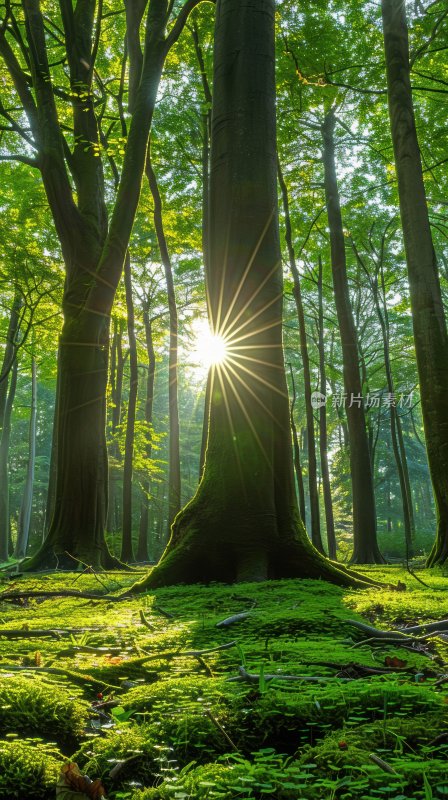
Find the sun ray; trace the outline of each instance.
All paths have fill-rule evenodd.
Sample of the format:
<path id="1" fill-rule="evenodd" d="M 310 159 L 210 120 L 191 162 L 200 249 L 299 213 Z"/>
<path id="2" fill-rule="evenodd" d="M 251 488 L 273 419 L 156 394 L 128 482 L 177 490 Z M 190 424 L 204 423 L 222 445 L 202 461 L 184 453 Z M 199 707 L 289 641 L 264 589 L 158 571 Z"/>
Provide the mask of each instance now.
<path id="1" fill-rule="evenodd" d="M 237 334 L 249 325 L 251 325 L 255 319 L 266 311 L 279 300 L 282 296 L 283 292 L 281 292 L 270 300 L 261 308 L 254 312 L 250 318 L 244 322 L 233 332 L 232 337 Z M 230 328 L 226 330 L 226 335 L 227 335 Z M 281 323 L 276 322 L 277 326 Z"/>
<path id="2" fill-rule="evenodd" d="M 258 445 L 268 465 L 270 465 L 271 461 L 266 451 L 258 433 L 248 412 L 232 381 L 229 377 L 225 365 L 221 365 L 221 368 L 227 378 L 228 384 L 234 394 L 235 398 L 243 413 Z"/>
<path id="3" fill-rule="evenodd" d="M 271 410 L 266 405 L 256 393 L 249 385 L 245 383 L 243 379 L 231 365 L 229 362 L 226 362 L 226 367 L 235 377 L 241 384 L 246 391 L 248 391 L 253 398 L 272 419 L 276 425 L 283 429 L 283 427 Z"/>
<path id="4" fill-rule="evenodd" d="M 225 330 L 231 314 L 241 292 L 248 275 L 251 269 L 257 254 L 274 217 L 275 209 L 273 209 L 263 230 L 254 248 L 253 253 L 249 259 L 248 263 L 241 277 L 225 317 L 222 324 L 221 329 Z"/>
<path id="5" fill-rule="evenodd" d="M 236 442 L 236 436 L 226 389 L 222 376 L 223 365 L 218 365 L 213 369 L 218 372 L 219 382 L 222 392 L 230 429 L 233 447 L 238 467 L 239 474 L 246 499 L 247 497 L 244 474 L 242 468 L 240 454 Z"/>
<path id="6" fill-rule="evenodd" d="M 229 335 L 232 330 L 246 310 L 260 293 L 266 284 L 276 272 L 281 262 L 277 262 L 273 268 L 265 277 L 263 281 L 259 284 L 250 297 L 232 320 L 230 324 L 226 327 L 226 335 Z M 268 308 L 272 303 L 277 301 L 282 294 L 281 292 L 275 299 L 264 306 L 257 314 L 252 316 L 251 320 L 260 313 Z M 248 322 L 244 323 L 248 325 Z"/>
<path id="7" fill-rule="evenodd" d="M 227 356 L 226 363 L 233 363 L 237 368 L 242 370 L 248 374 L 253 378 L 257 380 L 271 390 L 283 397 L 287 397 L 287 394 L 271 383 L 253 371 L 241 364 L 237 362 L 233 357 Z"/>

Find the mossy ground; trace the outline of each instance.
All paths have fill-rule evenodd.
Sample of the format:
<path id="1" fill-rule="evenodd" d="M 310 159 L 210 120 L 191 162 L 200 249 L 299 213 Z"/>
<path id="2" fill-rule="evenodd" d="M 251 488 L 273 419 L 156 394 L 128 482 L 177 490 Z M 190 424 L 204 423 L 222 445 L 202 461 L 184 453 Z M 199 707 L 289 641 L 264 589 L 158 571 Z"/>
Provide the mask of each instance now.
<path id="1" fill-rule="evenodd" d="M 347 620 L 356 618 L 384 627 L 448 618 L 448 578 L 440 573 L 418 573 L 433 589 L 426 589 L 399 568 L 365 569 L 371 577 L 391 583 L 407 582 L 407 592 L 372 589 L 360 591 L 343 590 L 320 581 L 288 581 L 230 586 L 185 586 L 163 589 L 117 603 L 74 598 L 38 599 L 0 603 L 0 631 L 23 629 L 24 638 L 0 638 L 0 798 L 54 798 L 56 776 L 64 760 L 74 760 L 93 778 L 102 777 L 110 798 L 137 800 L 197 800 L 308 799 L 361 800 L 417 798 L 439 800 L 448 796 L 448 737 L 436 738 L 448 731 L 447 684 L 435 687 L 436 677 L 448 671 L 448 643 L 441 638 L 429 640 L 429 655 L 390 645 L 361 644 Z M 2 587 L 19 590 L 67 588 L 118 594 L 136 579 L 133 575 L 102 575 L 102 587 L 95 576 L 61 575 L 15 578 Z M 401 672 L 352 679 L 335 676 L 350 663 L 382 668 L 388 655 L 407 663 Z M 27 631 L 57 628 L 70 633 L 59 638 L 29 639 Z M 240 666 L 261 676 L 255 685 L 233 680 Z M 216 622 L 245 610 L 251 614 L 230 627 L 216 628 Z M 265 674 L 302 675 L 302 681 L 266 681 Z M 197 657 L 187 653 L 233 643 L 231 647 Z M 394 772 L 388 773 L 371 761 L 371 753 L 385 761 Z M 117 762 L 124 762 L 113 779 L 108 775 Z M 97 702 L 116 702 L 97 709 Z M 141 610 L 150 628 L 142 624 Z"/>

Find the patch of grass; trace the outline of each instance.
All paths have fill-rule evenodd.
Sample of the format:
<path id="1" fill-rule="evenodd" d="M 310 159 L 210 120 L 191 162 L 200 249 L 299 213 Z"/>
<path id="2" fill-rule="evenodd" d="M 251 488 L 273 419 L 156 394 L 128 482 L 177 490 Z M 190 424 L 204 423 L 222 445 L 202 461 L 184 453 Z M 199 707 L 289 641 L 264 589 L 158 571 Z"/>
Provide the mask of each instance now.
<path id="1" fill-rule="evenodd" d="M 20 739 L 13 737 L 0 741 L 0 800 L 13 800 L 13 798 L 23 798 L 27 800 L 53 800 L 55 793 L 55 787 L 63 762 L 63 758 L 61 754 L 55 747 L 45 743 L 38 739 Z"/>

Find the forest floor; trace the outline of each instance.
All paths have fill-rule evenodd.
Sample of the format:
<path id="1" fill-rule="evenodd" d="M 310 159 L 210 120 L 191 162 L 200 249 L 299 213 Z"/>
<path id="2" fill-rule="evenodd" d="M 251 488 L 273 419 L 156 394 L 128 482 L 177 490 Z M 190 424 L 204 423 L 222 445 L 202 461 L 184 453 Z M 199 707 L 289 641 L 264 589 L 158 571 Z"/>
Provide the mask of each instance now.
<path id="1" fill-rule="evenodd" d="M 0 599 L 0 798 L 53 798 L 62 764 L 76 761 L 82 773 L 102 780 L 109 798 L 139 800 L 269 800 L 323 799 L 363 800 L 419 798 L 438 800 L 448 797 L 448 681 L 448 635 L 416 637 L 403 643 L 370 638 L 348 622 L 356 619 L 385 630 L 448 618 L 448 578 L 440 573 L 418 572 L 432 588 L 425 588 L 399 567 L 362 570 L 389 583 L 406 582 L 407 592 L 372 589 L 360 591 L 343 590 L 320 581 L 288 581 L 228 586 L 173 587 L 119 602 L 71 597 Z M 14 577 L 2 583 L 1 592 L 78 590 L 118 595 L 139 576 L 124 574 L 81 575 L 75 574 Z M 59 789 L 57 796 L 61 800 L 86 796 Z M 232 623 L 216 624 L 240 614 Z"/>

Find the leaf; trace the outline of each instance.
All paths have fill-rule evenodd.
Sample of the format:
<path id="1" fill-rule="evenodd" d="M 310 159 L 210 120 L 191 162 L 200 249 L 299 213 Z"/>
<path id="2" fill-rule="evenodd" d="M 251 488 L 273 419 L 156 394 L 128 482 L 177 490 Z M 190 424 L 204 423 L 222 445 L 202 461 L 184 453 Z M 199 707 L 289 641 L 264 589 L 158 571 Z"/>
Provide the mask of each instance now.
<path id="1" fill-rule="evenodd" d="M 397 658 L 399 657 L 393 656 L 386 656 L 384 663 L 386 664 L 384 665 L 388 667 L 399 668 L 406 667 L 407 665 L 407 661 Z"/>
<path id="2" fill-rule="evenodd" d="M 57 800 L 86 800 L 87 797 L 90 800 L 99 800 L 106 797 L 105 790 L 100 780 L 91 781 L 88 777 L 81 774 L 77 764 L 73 762 L 63 766 L 56 790 L 56 796 Z"/>

